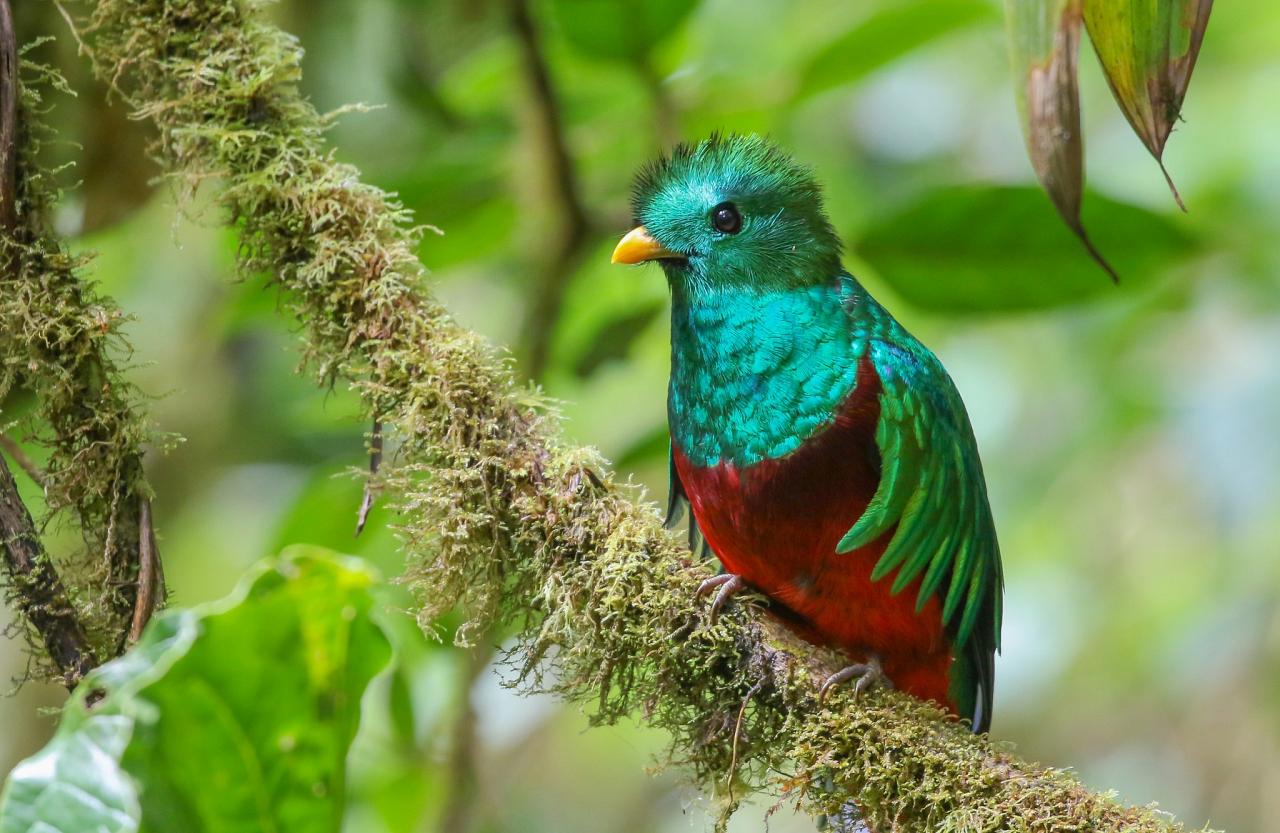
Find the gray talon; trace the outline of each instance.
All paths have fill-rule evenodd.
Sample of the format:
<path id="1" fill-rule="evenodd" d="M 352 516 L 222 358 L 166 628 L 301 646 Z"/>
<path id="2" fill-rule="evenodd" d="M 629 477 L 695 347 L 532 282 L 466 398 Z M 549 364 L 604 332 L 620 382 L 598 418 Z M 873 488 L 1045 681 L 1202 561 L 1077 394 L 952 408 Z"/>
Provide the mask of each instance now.
<path id="1" fill-rule="evenodd" d="M 855 663 L 844 668 L 828 677 L 821 686 L 819 693 L 819 703 L 825 702 L 826 695 L 832 687 L 853 680 L 857 680 L 854 684 L 855 697 L 875 686 L 880 686 L 890 689 L 894 687 L 892 681 L 885 675 L 878 656 L 870 655 L 866 663 Z"/>
<path id="2" fill-rule="evenodd" d="M 739 576 L 731 574 L 721 574 L 705 580 L 700 584 L 695 594 L 699 598 L 714 589 L 719 588 L 710 608 L 710 623 L 714 624 L 718 617 L 719 611 L 730 597 L 747 588 L 746 582 Z"/>

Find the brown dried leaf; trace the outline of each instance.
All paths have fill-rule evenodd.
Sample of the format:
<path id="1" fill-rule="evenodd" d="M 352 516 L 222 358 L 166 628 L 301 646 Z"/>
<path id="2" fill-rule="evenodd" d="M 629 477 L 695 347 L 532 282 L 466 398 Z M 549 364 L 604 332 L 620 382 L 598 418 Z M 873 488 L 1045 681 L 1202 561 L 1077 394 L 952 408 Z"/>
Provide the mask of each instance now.
<path id="1" fill-rule="evenodd" d="M 1202 42 L 1212 6 L 1212 0 L 1083 0 L 1083 15 L 1090 37 L 1116 99 L 1131 125 L 1157 161 L 1180 207 L 1185 207 L 1162 161 L 1164 147 L 1177 119 Z"/>
<path id="2" fill-rule="evenodd" d="M 1082 21 L 1081 0 L 1006 0 L 1006 12 L 1016 94 L 1029 155 L 1035 172 L 1061 216 L 1082 242 L 1096 262 L 1116 281 L 1117 274 L 1090 241 L 1080 217 L 1084 180 L 1077 69 L 1080 32 Z"/>

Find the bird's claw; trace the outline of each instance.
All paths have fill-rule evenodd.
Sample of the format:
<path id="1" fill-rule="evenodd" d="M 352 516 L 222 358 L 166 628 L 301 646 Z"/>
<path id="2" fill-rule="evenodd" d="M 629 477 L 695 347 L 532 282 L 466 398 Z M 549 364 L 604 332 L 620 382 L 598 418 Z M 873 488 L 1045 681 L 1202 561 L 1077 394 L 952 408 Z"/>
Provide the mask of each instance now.
<path id="1" fill-rule="evenodd" d="M 844 668 L 829 676 L 823 683 L 819 691 L 819 702 L 823 704 L 830 689 L 835 686 L 856 679 L 854 685 L 855 697 L 877 685 L 891 690 L 894 685 L 884 672 L 879 658 L 871 654 L 865 663 L 855 663 Z"/>
<path id="2" fill-rule="evenodd" d="M 718 591 L 710 607 L 710 623 L 714 624 L 718 617 L 719 612 L 727 600 L 747 587 L 746 583 L 740 576 L 726 573 L 706 579 L 699 586 L 695 594 L 696 597 L 700 597 L 718 588 Z"/>

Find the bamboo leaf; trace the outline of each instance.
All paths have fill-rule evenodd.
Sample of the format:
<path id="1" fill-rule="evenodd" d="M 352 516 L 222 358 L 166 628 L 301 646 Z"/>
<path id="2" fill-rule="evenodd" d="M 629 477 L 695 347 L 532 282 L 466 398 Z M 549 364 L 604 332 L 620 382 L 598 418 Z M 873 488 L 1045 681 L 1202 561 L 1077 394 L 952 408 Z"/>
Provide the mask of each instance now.
<path id="1" fill-rule="evenodd" d="M 1080 0 L 1006 0 L 1006 13 L 1016 96 L 1029 155 L 1034 170 L 1058 212 L 1098 264 L 1116 281 L 1117 274 L 1091 241 L 1081 220 L 1080 213 L 1084 185 L 1083 154 L 1077 74 L 1078 47 L 1082 20 Z"/>
<path id="2" fill-rule="evenodd" d="M 1162 160 L 1164 147 L 1178 117 L 1202 42 L 1212 6 L 1212 0 L 1084 0 L 1083 15 L 1086 27 L 1116 100 L 1133 128 L 1157 161 L 1179 206 L 1186 209 Z"/>

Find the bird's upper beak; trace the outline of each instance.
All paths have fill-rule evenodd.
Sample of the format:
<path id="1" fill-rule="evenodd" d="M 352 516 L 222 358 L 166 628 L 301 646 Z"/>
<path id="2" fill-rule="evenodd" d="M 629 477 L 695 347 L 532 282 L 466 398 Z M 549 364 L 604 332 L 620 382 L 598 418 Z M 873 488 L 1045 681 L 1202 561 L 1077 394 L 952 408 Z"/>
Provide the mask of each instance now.
<path id="1" fill-rule="evenodd" d="M 668 258 L 684 258 L 681 254 L 669 250 L 663 246 L 641 225 L 628 232 L 619 242 L 612 253 L 611 263 L 634 264 L 652 260 Z"/>

